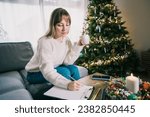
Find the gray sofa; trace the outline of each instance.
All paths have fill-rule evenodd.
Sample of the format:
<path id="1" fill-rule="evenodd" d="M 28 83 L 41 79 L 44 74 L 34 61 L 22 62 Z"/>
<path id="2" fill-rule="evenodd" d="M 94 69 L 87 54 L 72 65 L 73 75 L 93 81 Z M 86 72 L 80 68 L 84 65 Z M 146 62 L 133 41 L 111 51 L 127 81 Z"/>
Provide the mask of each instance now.
<path id="1" fill-rule="evenodd" d="M 55 99 L 53 98 L 47 97 L 43 95 L 44 92 L 53 86 L 51 83 L 34 84 L 30 84 L 26 79 L 27 72 L 24 70 L 25 66 L 29 60 L 30 60 L 33 55 L 33 50 L 31 44 L 28 42 L 11 42 L 7 43 L 0 43 L 0 100 L 23 100 L 42 99 Z M 87 69 L 86 69 L 82 67 L 78 66 L 80 73 L 81 77 L 86 76 L 88 73 Z"/>

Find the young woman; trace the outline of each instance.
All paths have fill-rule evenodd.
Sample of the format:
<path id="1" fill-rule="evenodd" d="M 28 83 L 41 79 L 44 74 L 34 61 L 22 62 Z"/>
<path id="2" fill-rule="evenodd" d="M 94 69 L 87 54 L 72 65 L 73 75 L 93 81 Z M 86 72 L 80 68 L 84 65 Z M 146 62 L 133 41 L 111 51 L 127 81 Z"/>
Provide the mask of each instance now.
<path id="1" fill-rule="evenodd" d="M 37 50 L 34 55 L 26 66 L 26 70 L 28 71 L 27 78 L 27 80 L 31 83 L 37 83 L 50 82 L 54 85 L 63 88 L 70 90 L 77 90 L 80 88 L 80 84 L 76 81 L 72 81 L 71 78 L 72 76 L 77 81 L 80 77 L 78 69 L 73 63 L 77 60 L 84 45 L 81 40 L 73 45 L 67 36 L 69 32 L 71 23 L 71 19 L 69 14 L 65 9 L 61 8 L 57 8 L 52 12 L 49 26 L 49 30 L 48 33 L 39 39 L 38 42 Z"/>

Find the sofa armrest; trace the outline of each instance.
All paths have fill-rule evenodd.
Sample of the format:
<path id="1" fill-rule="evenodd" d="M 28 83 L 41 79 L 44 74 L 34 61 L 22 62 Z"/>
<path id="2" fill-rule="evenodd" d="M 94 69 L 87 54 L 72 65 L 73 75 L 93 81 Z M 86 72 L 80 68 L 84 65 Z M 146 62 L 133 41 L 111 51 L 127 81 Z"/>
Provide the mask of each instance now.
<path id="1" fill-rule="evenodd" d="M 88 75 L 88 71 L 85 67 L 79 66 L 77 66 L 79 71 L 80 76 L 81 78 L 87 76 Z"/>

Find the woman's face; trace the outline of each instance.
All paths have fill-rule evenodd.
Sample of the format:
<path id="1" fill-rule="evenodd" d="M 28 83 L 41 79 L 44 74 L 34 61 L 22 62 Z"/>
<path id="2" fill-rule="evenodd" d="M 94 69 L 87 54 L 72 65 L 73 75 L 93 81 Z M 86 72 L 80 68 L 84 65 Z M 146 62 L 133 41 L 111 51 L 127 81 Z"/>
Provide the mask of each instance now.
<path id="1" fill-rule="evenodd" d="M 57 39 L 58 38 L 67 36 L 67 35 L 69 32 L 70 28 L 70 24 L 68 20 L 67 21 L 68 17 L 66 16 L 62 16 L 62 18 L 61 22 L 57 23 L 55 27 L 55 33 L 54 38 Z"/>

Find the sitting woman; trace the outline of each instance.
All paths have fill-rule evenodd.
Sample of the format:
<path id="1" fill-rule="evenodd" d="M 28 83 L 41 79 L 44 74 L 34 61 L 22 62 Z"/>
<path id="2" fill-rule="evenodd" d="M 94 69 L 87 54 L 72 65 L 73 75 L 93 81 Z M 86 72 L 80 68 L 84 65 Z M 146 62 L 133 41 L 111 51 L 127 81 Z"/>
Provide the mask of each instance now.
<path id="1" fill-rule="evenodd" d="M 49 27 L 49 31 L 43 36 L 38 40 L 38 43 L 37 50 L 31 59 L 25 67 L 28 72 L 27 76 L 27 80 L 31 83 L 38 83 L 49 82 L 56 86 L 70 90 L 79 90 L 80 86 L 80 84 L 76 81 L 72 81 L 71 78 L 72 76 L 77 81 L 80 77 L 78 69 L 73 63 L 77 60 L 84 45 L 81 40 L 80 38 L 78 42 L 73 45 L 67 36 L 69 32 L 71 23 L 71 19 L 69 14 L 65 9 L 61 8 L 57 8 L 52 12 Z"/>

